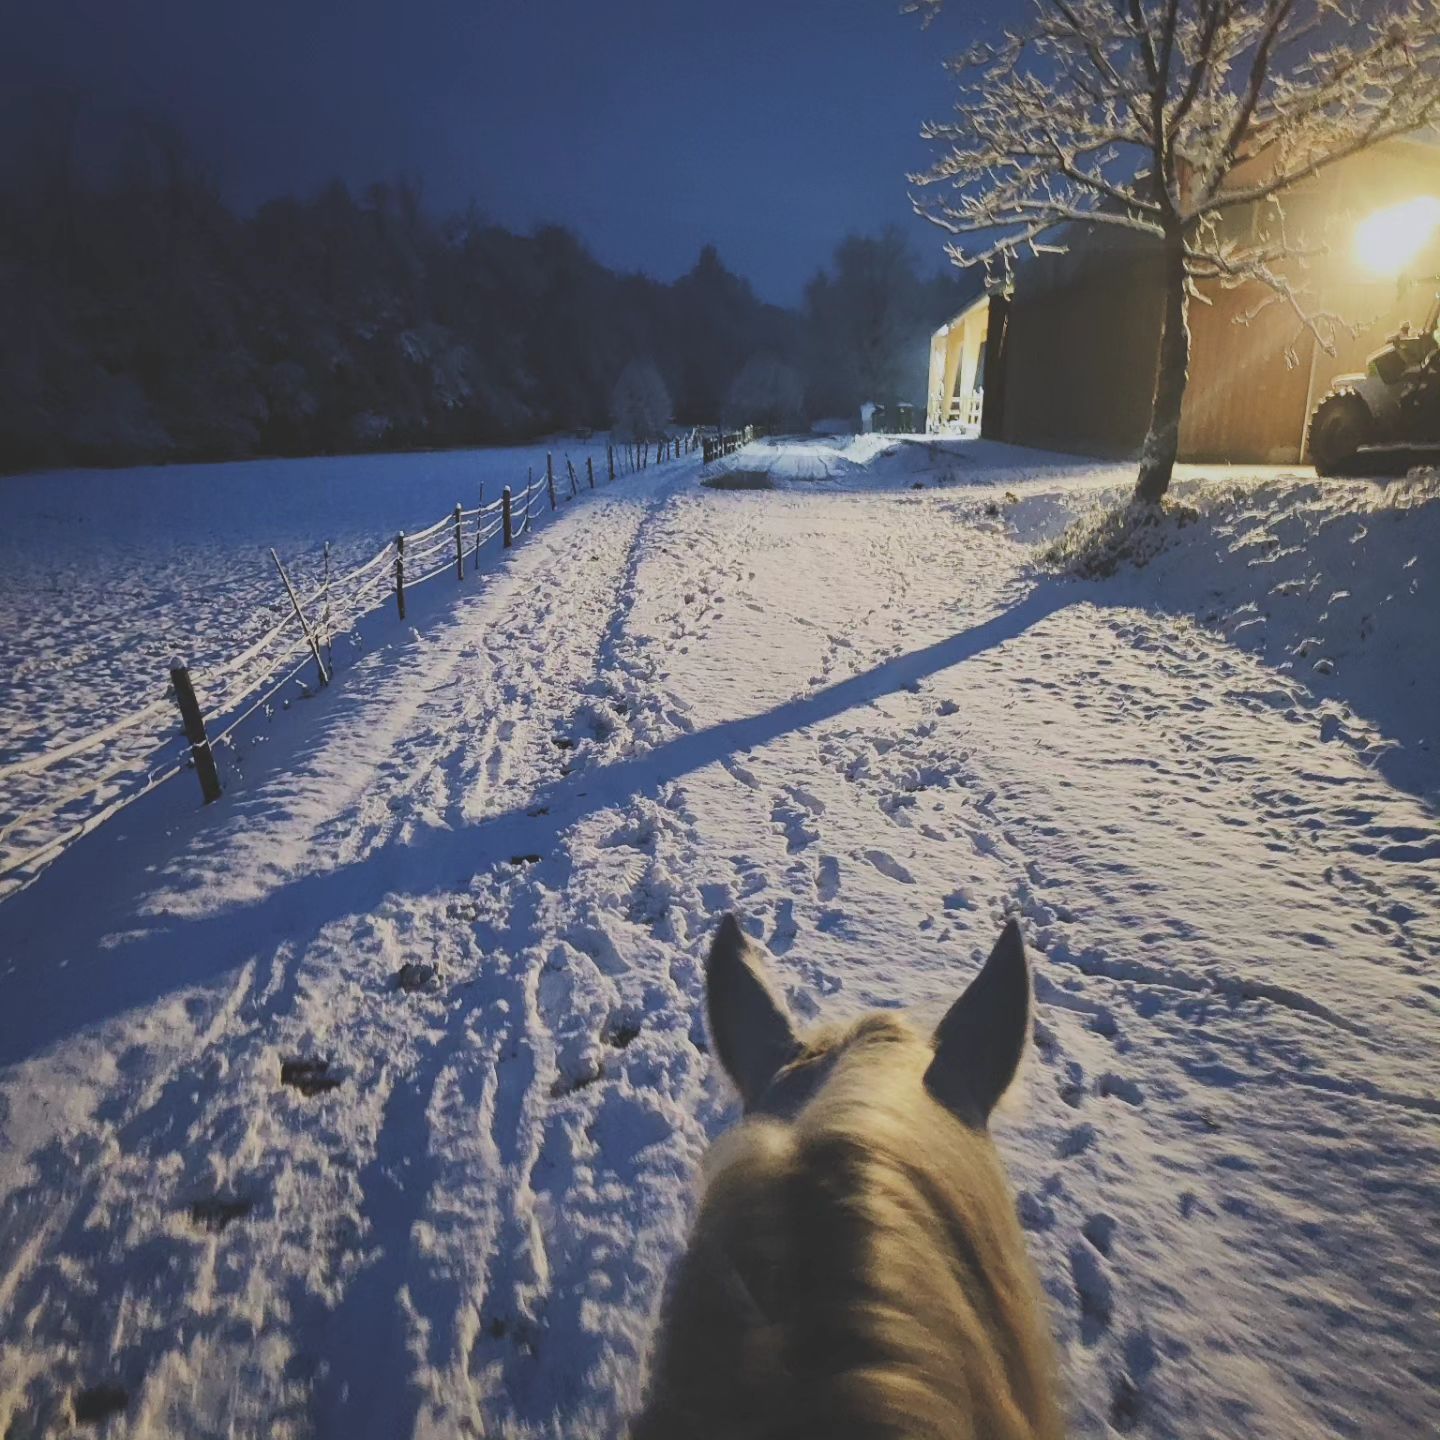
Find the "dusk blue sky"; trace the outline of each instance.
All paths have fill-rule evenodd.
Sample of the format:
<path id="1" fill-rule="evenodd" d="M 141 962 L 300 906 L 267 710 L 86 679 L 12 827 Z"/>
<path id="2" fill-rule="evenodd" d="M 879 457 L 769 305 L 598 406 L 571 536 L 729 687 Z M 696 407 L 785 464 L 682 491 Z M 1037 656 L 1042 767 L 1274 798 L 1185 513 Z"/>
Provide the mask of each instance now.
<path id="1" fill-rule="evenodd" d="M 767 298 L 789 303 L 845 232 L 901 224 L 928 267 L 942 264 L 941 234 L 910 215 L 905 175 L 927 159 L 919 125 L 948 109 L 950 85 L 940 63 L 975 23 L 974 7 L 957 5 L 927 32 L 893 0 L 512 0 L 11 0 L 0 8 L 0 85 L 78 86 L 101 103 L 141 103 L 174 114 L 229 200 L 245 209 L 278 193 L 307 193 L 336 174 L 356 186 L 405 171 L 422 177 L 429 208 L 458 209 L 473 197 L 488 215 L 515 228 L 553 219 L 575 227 L 602 261 L 669 279 L 687 269 L 707 240 Z"/>

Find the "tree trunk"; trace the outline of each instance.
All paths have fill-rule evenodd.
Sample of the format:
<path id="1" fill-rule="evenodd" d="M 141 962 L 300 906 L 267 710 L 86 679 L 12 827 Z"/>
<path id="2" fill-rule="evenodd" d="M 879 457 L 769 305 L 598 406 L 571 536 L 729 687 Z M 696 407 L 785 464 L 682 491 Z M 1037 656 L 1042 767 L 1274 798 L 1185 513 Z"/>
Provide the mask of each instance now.
<path id="1" fill-rule="evenodd" d="M 1164 312 L 1151 420 L 1142 453 L 1135 494 L 1137 501 L 1158 502 L 1168 490 L 1178 450 L 1182 403 L 1187 382 L 1190 344 L 1183 241 L 1178 235 L 1166 240 L 1164 259 Z"/>

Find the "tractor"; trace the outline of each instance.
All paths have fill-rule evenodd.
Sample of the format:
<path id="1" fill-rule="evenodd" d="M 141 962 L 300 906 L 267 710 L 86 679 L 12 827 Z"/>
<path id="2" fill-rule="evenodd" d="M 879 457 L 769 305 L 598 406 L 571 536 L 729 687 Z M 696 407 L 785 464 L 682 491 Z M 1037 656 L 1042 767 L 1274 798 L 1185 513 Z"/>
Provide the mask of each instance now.
<path id="1" fill-rule="evenodd" d="M 1339 375 L 1314 410 L 1309 425 L 1309 455 L 1319 475 L 1334 475 L 1354 470 L 1365 452 L 1412 452 L 1421 448 L 1440 447 L 1440 347 L 1436 333 L 1440 320 L 1440 294 L 1436 292 L 1419 331 L 1404 323 L 1383 348 L 1369 357 L 1364 374 Z"/>

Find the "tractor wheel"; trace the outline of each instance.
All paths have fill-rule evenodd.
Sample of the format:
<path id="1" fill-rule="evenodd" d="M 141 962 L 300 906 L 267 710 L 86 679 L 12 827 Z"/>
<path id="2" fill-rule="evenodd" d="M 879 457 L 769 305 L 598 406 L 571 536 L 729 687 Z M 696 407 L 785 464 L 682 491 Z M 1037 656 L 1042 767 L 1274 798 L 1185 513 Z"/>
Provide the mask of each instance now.
<path id="1" fill-rule="evenodd" d="M 1370 437 L 1371 417 L 1363 400 L 1352 391 L 1344 390 L 1327 394 L 1317 406 L 1312 416 L 1309 431 L 1309 454 L 1318 474 L 1325 476 L 1343 473 Z"/>

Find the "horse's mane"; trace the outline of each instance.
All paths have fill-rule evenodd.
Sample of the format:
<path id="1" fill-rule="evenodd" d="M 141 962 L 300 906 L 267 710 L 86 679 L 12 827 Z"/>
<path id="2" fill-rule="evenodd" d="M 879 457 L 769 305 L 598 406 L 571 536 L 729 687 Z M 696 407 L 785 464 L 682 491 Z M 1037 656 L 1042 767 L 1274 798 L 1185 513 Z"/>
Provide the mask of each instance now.
<path id="1" fill-rule="evenodd" d="M 963 1125 L 929 1097 L 921 1082 L 930 1047 L 897 1019 L 871 1015 L 844 1033 L 814 1040 L 797 1065 L 821 1064 L 832 1049 L 840 1058 L 822 1088 L 793 1124 L 747 1119 L 712 1150 L 706 1194 L 692 1243 L 674 1279 L 652 1382 L 651 1403 L 633 1432 L 637 1440 L 677 1437 L 801 1440 L 805 1437 L 928 1437 L 932 1440 L 1047 1440 L 1062 1433 L 1053 1398 L 1053 1359 L 1009 1193 L 988 1137 Z"/>

